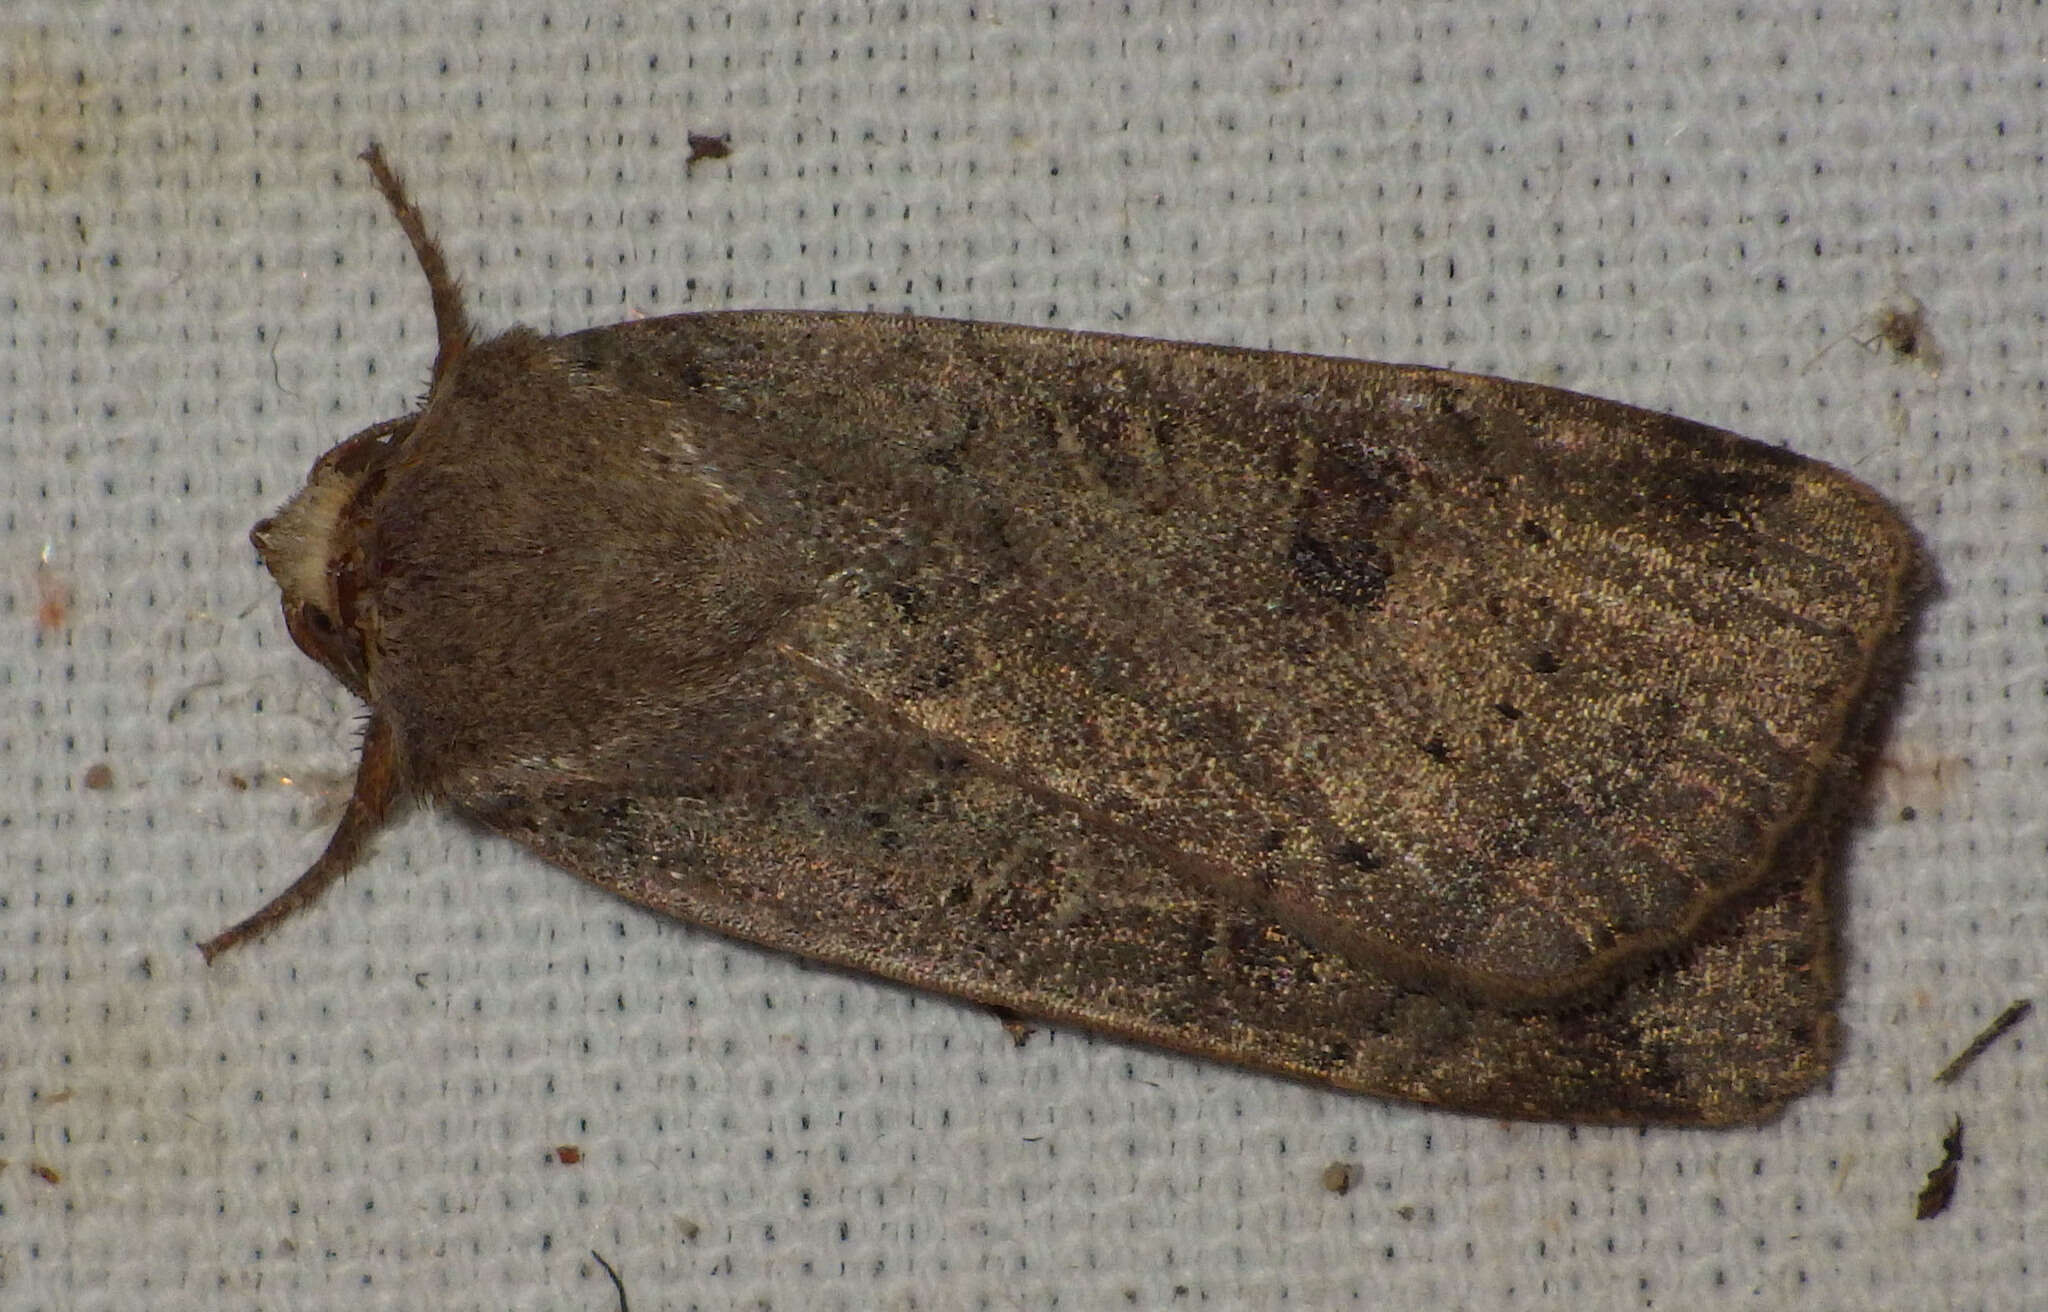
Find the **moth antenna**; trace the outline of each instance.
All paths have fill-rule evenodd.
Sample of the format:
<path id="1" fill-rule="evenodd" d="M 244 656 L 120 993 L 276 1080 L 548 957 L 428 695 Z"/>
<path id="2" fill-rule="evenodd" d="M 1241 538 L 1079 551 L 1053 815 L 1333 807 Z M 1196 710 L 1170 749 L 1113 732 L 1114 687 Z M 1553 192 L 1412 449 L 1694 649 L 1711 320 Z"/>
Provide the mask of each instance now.
<path id="1" fill-rule="evenodd" d="M 198 946 L 208 964 L 228 949 L 260 935 L 318 899 L 327 888 L 348 872 L 365 852 L 369 840 L 385 824 L 399 796 L 398 739 L 387 718 L 373 715 L 367 730 L 351 799 L 324 851 L 304 873 L 257 912 Z"/>
<path id="2" fill-rule="evenodd" d="M 411 200 L 401 178 L 387 162 L 379 144 L 373 141 L 359 157 L 367 166 L 407 238 L 428 281 L 437 328 L 438 348 L 431 381 L 436 386 L 472 341 L 472 330 L 464 309 L 459 283 L 449 274 L 443 252 L 427 229 L 423 214 Z"/>

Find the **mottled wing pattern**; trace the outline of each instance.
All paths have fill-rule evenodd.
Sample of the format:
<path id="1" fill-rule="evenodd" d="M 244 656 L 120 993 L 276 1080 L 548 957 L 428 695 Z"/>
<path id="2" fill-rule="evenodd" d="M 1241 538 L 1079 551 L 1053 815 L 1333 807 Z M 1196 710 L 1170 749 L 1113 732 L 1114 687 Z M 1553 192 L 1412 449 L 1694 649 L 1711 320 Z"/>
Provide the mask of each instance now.
<path id="1" fill-rule="evenodd" d="M 734 665 L 716 702 L 637 690 L 681 755 L 548 784 L 532 773 L 469 777 L 442 795 L 467 814 L 641 905 L 778 949 L 1047 1018 L 1373 1093 L 1498 1114 L 1585 1120 L 1726 1123 L 1757 1119 L 1820 1078 L 1832 1058 L 1833 963 L 1825 880 L 1905 614 L 1915 559 L 1909 533 L 1871 492 L 1827 467 L 1715 430 L 1555 390 L 1437 371 L 1015 328 L 871 316 L 726 313 L 620 325 L 548 344 L 577 385 L 631 410 L 704 469 L 725 469 L 793 579 L 785 620 Z"/>

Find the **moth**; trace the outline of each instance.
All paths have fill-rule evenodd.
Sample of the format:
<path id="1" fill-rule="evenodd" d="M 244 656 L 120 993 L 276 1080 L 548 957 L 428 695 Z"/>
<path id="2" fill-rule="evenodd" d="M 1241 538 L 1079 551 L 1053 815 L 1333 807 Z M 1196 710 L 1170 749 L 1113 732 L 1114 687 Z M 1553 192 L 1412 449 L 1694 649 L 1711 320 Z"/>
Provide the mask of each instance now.
<path id="1" fill-rule="evenodd" d="M 318 459 L 300 493 L 252 532 L 296 643 L 370 708 L 352 798 L 325 852 L 261 911 L 201 946 L 209 960 L 313 901 L 403 806 L 446 809 L 642 907 L 751 943 L 1031 1017 L 1355 1091 L 1497 1117 L 1710 1126 L 1763 1121 L 1826 1074 L 1837 1044 L 1830 880 L 1901 657 L 1921 565 L 1913 534 L 1874 491 L 1828 466 L 1706 426 L 1547 387 L 1417 367 L 878 313 L 692 313 L 545 337 L 521 328 L 480 340 L 423 218 L 376 147 L 363 156 L 426 273 L 439 344 L 424 405 L 353 435 Z"/>

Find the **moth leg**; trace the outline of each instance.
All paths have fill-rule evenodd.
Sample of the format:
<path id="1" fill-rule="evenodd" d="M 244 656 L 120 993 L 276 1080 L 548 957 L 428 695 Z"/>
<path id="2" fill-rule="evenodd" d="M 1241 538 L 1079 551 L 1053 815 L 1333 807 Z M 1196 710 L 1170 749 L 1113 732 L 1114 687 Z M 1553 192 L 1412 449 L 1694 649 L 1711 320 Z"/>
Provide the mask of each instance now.
<path id="1" fill-rule="evenodd" d="M 1003 1027 L 1015 1047 L 1022 1048 L 1026 1046 L 1030 1037 L 1037 1032 L 1038 1027 L 1034 1021 L 1023 1013 L 1005 1006 L 987 1004 L 983 1009 Z"/>
<path id="2" fill-rule="evenodd" d="M 198 946 L 208 964 L 231 947 L 254 938 L 316 901 L 326 888 L 347 873 L 363 855 L 370 838 L 384 825 L 399 797 L 397 738 L 386 719 L 373 716 L 366 734 L 351 799 L 325 850 L 299 878 L 255 913 Z"/>
<path id="3" fill-rule="evenodd" d="M 428 231 L 423 216 L 408 195 L 402 180 L 387 162 L 378 143 L 372 142 L 359 157 L 369 168 L 376 183 L 410 243 L 429 285 L 436 322 L 438 347 L 431 380 L 436 386 L 471 342 L 472 330 L 463 307 L 459 283 L 450 275 L 441 249 Z"/>

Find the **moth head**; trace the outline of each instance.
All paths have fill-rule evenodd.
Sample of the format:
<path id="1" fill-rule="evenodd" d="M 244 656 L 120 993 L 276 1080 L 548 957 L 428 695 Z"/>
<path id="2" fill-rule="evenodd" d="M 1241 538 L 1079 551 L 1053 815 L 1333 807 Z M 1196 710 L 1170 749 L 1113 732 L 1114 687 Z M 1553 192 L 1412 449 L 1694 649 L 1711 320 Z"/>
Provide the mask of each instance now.
<path id="1" fill-rule="evenodd" d="M 364 568 L 362 536 L 368 525 L 368 506 L 381 484 L 386 460 L 411 429 L 412 419 L 391 421 L 356 434 L 323 455 L 313 466 L 303 488 L 272 516 L 257 523 L 250 539 L 279 587 L 284 618 L 295 644 L 359 696 L 370 701 L 367 617 L 358 611 Z"/>

